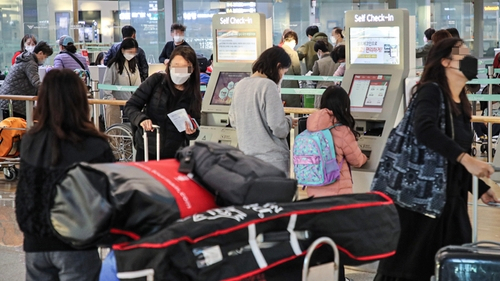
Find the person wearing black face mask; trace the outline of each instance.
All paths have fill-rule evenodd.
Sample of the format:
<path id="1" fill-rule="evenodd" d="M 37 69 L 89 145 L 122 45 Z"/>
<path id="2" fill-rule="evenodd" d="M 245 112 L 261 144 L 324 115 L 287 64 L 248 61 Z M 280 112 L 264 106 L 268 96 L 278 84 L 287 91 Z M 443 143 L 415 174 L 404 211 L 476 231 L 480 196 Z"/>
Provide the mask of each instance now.
<path id="1" fill-rule="evenodd" d="M 494 171 L 490 165 L 469 155 L 473 136 L 470 123 L 471 117 L 471 106 L 464 89 L 466 82 L 477 76 L 477 59 L 469 55 L 469 50 L 460 38 L 448 38 L 442 40 L 431 48 L 420 81 L 412 91 L 417 94 L 412 101 L 414 107 L 412 124 L 416 141 L 444 157 L 447 163 L 447 173 L 441 191 L 427 190 L 419 201 L 431 204 L 437 200 L 446 202 L 439 215 L 432 217 L 395 205 L 399 215 L 401 230 L 399 242 L 394 256 L 381 260 L 374 281 L 421 280 L 429 280 L 434 273 L 435 267 L 434 257 L 439 249 L 448 245 L 458 245 L 471 242 L 472 231 L 468 213 L 468 191 L 472 189 L 472 175 L 479 177 L 489 177 Z M 483 181 L 479 182 L 479 193 L 484 203 L 499 201 L 494 193 Z M 445 117 L 445 130 L 441 129 L 441 116 Z"/>

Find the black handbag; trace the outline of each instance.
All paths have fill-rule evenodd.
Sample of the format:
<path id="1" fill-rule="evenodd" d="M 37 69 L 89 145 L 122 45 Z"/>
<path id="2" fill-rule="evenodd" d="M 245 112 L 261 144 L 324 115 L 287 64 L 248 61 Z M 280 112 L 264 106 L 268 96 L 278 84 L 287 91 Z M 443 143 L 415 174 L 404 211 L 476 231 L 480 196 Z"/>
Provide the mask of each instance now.
<path id="1" fill-rule="evenodd" d="M 401 122 L 390 133 L 372 182 L 371 190 L 383 192 L 393 199 L 395 203 L 404 208 L 432 217 L 439 216 L 446 202 L 447 168 L 447 158 L 419 143 L 413 131 L 413 117 L 415 109 L 415 102 L 418 92 L 414 96 Z M 446 99 L 441 90 L 439 95 L 441 102 L 439 119 L 440 129 L 445 133 L 446 125 L 445 115 L 446 111 L 445 103 Z M 453 119 L 450 120 L 453 127 Z M 454 133 L 452 127 L 452 139 Z"/>

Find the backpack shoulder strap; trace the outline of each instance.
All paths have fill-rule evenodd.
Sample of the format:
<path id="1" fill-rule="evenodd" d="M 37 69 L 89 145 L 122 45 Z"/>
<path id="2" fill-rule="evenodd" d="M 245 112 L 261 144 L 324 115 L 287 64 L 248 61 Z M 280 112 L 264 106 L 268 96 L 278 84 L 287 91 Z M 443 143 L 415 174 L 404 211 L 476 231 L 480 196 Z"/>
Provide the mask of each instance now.
<path id="1" fill-rule="evenodd" d="M 84 71 L 85 69 L 85 68 L 81 61 L 73 54 L 71 52 L 65 51 L 66 52 L 62 52 L 60 53 L 65 53 L 72 57 L 82 68 Z"/>
<path id="2" fill-rule="evenodd" d="M 335 123 L 335 124 L 327 128 L 328 130 L 332 130 L 331 129 L 336 127 L 344 125 L 341 123 Z"/>
<path id="3" fill-rule="evenodd" d="M 329 126 L 328 130 L 322 130 L 323 134 L 326 138 L 328 142 L 328 143 L 332 145 L 332 148 L 330 149 L 332 156 L 333 160 L 334 159 L 336 158 L 335 145 L 333 139 L 332 133 L 330 131 L 331 128 L 335 127 L 335 125 L 330 127 Z"/>

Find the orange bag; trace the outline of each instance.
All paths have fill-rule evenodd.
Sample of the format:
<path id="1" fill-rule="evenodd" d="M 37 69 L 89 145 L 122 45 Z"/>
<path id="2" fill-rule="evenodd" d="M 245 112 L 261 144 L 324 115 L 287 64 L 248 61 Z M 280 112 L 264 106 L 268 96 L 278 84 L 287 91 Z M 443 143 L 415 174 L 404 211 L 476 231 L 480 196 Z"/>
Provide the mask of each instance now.
<path id="1" fill-rule="evenodd" d="M 26 119 L 14 117 L 10 117 L 0 121 L 0 157 L 14 157 L 19 156 L 20 144 L 21 137 L 25 134 L 26 130 Z"/>

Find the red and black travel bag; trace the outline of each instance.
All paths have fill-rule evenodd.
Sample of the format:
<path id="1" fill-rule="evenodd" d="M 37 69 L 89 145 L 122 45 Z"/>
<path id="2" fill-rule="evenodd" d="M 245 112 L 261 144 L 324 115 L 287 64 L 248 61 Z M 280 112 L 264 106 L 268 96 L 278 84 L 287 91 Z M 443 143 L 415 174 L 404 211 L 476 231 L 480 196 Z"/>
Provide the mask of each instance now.
<path id="1" fill-rule="evenodd" d="M 182 219 L 155 234 L 137 241 L 114 245 L 119 278 L 129 278 L 141 272 L 154 271 L 154 280 L 205 280 L 250 280 L 257 275 L 260 280 L 300 280 L 302 268 L 295 261 L 302 261 L 308 247 L 315 239 L 325 236 L 333 239 L 339 248 L 341 262 L 346 265 L 359 265 L 394 255 L 400 232 L 398 215 L 391 199 L 382 193 L 367 193 L 365 194 L 352 194 L 309 199 L 297 202 L 256 204 L 218 208 Z M 280 274 L 272 270 L 276 268 L 280 268 Z"/>

